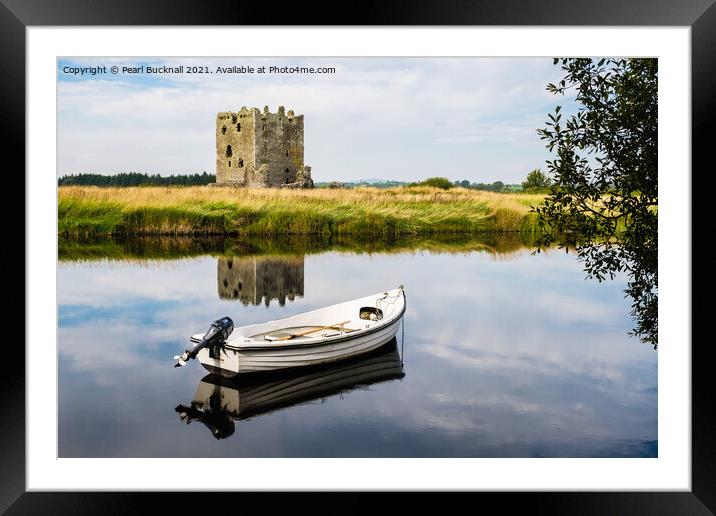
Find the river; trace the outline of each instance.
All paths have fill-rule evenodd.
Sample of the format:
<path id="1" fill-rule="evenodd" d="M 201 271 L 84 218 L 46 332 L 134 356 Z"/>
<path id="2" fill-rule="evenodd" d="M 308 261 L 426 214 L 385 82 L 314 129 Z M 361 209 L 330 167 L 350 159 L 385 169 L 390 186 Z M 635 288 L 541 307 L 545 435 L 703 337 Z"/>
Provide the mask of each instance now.
<path id="1" fill-rule="evenodd" d="M 178 246 L 151 239 L 104 245 L 61 243 L 58 276 L 59 457 L 657 457 L 657 351 L 627 334 L 632 326 L 623 276 L 603 283 L 586 280 L 580 261 L 562 250 L 533 254 L 531 246 L 513 242 L 502 243 L 493 237 L 489 242 L 471 241 L 390 245 L 298 245 L 294 242 L 242 245 L 186 240 Z M 197 361 L 176 370 L 172 357 L 185 349 L 189 335 L 205 331 L 212 320 L 228 314 L 237 326 L 276 319 L 400 286 L 406 287 L 407 311 L 396 341 L 366 357 L 323 369 L 223 382 L 209 375 Z"/>

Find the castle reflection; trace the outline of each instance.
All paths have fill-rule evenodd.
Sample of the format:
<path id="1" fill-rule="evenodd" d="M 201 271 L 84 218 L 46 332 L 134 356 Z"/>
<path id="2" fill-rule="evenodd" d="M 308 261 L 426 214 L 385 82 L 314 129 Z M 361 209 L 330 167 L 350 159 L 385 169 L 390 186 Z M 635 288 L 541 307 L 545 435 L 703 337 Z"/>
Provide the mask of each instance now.
<path id="1" fill-rule="evenodd" d="M 262 256 L 240 257 L 223 257 L 218 259 L 217 274 L 218 294 L 221 299 L 240 300 L 244 306 L 265 304 L 268 308 L 271 300 L 277 300 L 280 306 L 284 306 L 287 298 L 292 301 L 297 297 L 303 297 L 304 291 L 304 256 Z"/>

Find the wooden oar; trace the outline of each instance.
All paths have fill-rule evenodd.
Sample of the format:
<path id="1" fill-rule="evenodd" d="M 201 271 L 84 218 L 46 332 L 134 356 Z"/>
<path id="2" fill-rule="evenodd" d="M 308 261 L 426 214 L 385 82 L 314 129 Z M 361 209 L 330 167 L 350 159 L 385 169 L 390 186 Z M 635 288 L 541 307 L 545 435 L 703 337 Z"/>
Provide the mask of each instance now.
<path id="1" fill-rule="evenodd" d="M 347 320 L 342 322 L 313 329 L 305 331 L 279 338 L 275 339 L 275 341 L 280 341 L 289 340 L 293 338 L 303 336 L 319 331 L 332 328 L 339 328 L 344 325 L 351 321 Z"/>

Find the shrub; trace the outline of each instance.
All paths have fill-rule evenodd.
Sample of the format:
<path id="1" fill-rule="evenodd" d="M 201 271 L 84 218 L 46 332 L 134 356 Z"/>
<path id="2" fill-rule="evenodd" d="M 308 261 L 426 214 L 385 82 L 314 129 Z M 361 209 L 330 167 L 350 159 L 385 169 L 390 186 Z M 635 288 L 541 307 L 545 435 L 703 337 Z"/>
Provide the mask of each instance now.
<path id="1" fill-rule="evenodd" d="M 448 179 L 444 177 L 431 177 L 421 182 L 419 185 L 430 186 L 447 190 L 454 186 L 452 182 Z"/>

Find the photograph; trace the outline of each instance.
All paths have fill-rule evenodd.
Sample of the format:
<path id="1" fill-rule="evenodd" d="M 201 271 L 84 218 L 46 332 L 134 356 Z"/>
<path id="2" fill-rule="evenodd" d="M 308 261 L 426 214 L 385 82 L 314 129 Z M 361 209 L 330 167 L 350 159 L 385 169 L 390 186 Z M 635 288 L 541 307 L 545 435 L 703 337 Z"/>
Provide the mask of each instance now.
<path id="1" fill-rule="evenodd" d="M 57 370 L 57 458 L 572 458 L 659 459 L 659 128 L 659 56 L 394 57 L 96 56 L 56 55 L 57 327 Z"/>

